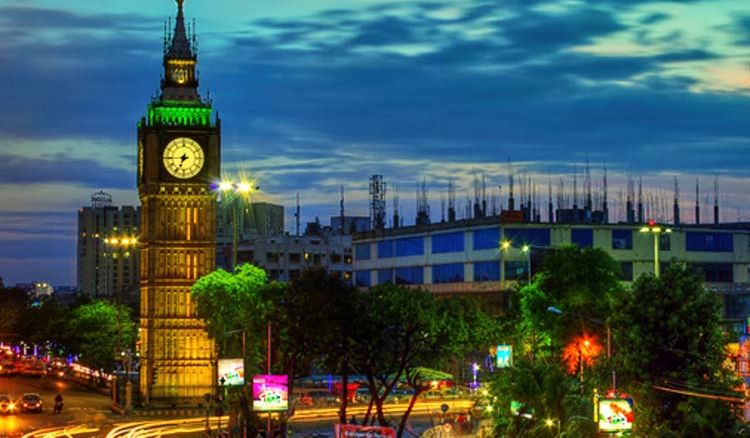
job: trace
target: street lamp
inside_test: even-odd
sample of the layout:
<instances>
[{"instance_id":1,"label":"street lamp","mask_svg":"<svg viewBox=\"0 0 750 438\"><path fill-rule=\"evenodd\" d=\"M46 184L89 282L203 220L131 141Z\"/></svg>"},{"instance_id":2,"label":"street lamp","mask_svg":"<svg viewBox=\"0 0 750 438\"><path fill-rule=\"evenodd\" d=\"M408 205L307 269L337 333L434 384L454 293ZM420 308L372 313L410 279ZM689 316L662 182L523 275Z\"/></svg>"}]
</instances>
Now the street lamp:
<instances>
[{"instance_id":1,"label":"street lamp","mask_svg":"<svg viewBox=\"0 0 750 438\"><path fill-rule=\"evenodd\" d=\"M238 210L249 200L251 192L259 190L259 187L255 186L255 179L250 179L241 174L236 178L224 179L216 184L217 190L221 196L222 201L228 202L231 213L233 233L232 234L232 270L237 266L237 253L239 233L239 217ZM243 213L242 218L245 218Z\"/></svg>"},{"instance_id":2,"label":"street lamp","mask_svg":"<svg viewBox=\"0 0 750 438\"><path fill-rule=\"evenodd\" d=\"M570 314L585 319L594 323L604 325L606 329L607 337L607 342L606 346L607 350L607 359L611 361L612 353L612 339L611 328L609 323L597 318L592 318L576 312L570 312ZM616 369L610 364L612 366L611 373L612 390L616 392ZM560 309L550 305L547 309L547 311L561 316L564 312ZM582 359L580 356L581 352L579 348L579 360L581 363L581 379L583 379L583 366ZM588 339L584 340L584 345L588 348Z\"/></svg>"},{"instance_id":3,"label":"street lamp","mask_svg":"<svg viewBox=\"0 0 750 438\"><path fill-rule=\"evenodd\" d=\"M533 247L529 244L525 244L521 246L520 251L526 255L527 269L527 280L530 285L531 281L531 251ZM501 262L503 266L501 266L503 274L502 276L502 280L506 279L505 278L504 271L504 260L502 257L502 255L512 247L511 242L507 240L505 240L500 243L501 253Z\"/></svg>"},{"instance_id":4,"label":"street lamp","mask_svg":"<svg viewBox=\"0 0 750 438\"><path fill-rule=\"evenodd\" d=\"M561 431L561 424L560 420L551 418L547 418L546 420L545 418L545 424L550 430L553 426L557 425L557 432L556 436L560 437Z\"/></svg>"},{"instance_id":5,"label":"street lamp","mask_svg":"<svg viewBox=\"0 0 750 438\"><path fill-rule=\"evenodd\" d=\"M652 218L647 224L639 229L639 232L644 233L649 233L653 234L654 238L654 271L655 277L659 277L660 273L659 258L659 245L660 237L662 233L670 233L672 232L671 228L667 228L659 226Z\"/></svg>"}]
</instances>

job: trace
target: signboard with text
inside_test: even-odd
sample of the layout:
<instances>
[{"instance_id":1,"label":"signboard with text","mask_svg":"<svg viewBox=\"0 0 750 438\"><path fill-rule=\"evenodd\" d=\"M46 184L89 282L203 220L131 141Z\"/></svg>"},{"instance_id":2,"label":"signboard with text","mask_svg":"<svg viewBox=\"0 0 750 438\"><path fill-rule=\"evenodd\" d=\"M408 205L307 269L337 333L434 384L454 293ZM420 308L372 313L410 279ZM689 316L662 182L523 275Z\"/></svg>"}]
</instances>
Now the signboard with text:
<instances>
[{"instance_id":1,"label":"signboard with text","mask_svg":"<svg viewBox=\"0 0 750 438\"><path fill-rule=\"evenodd\" d=\"M633 410L633 399L598 399L598 423L599 431L604 432L617 432L627 430L631 430L633 426L634 415Z\"/></svg>"},{"instance_id":2,"label":"signboard with text","mask_svg":"<svg viewBox=\"0 0 750 438\"><path fill-rule=\"evenodd\" d=\"M288 409L288 375L254 375L252 389L253 397L253 411L260 412L283 411Z\"/></svg>"},{"instance_id":3,"label":"signboard with text","mask_svg":"<svg viewBox=\"0 0 750 438\"><path fill-rule=\"evenodd\" d=\"M218 364L218 381L221 385L223 378L223 385L228 386L240 386L244 385L244 375L243 360L240 358L232 358L230 359L219 359Z\"/></svg>"},{"instance_id":4,"label":"signboard with text","mask_svg":"<svg viewBox=\"0 0 750 438\"><path fill-rule=\"evenodd\" d=\"M351 424L334 424L334 438L396 438L396 433L395 429L388 427L370 426Z\"/></svg>"}]
</instances>

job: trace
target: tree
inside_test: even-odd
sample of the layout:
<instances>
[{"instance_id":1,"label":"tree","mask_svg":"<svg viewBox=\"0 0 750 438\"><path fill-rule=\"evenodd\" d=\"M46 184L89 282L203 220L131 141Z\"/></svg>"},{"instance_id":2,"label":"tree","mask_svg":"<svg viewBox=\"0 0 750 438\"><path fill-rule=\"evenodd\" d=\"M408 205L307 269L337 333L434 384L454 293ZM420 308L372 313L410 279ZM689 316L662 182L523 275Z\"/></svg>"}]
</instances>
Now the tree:
<instances>
[{"instance_id":1,"label":"tree","mask_svg":"<svg viewBox=\"0 0 750 438\"><path fill-rule=\"evenodd\" d=\"M573 437L596 436L596 426L591 419L592 407L589 399L580 395L575 380L570 378L557 363L520 359L513 367L499 370L490 387L490 391L495 400L492 405L496 431L498 436L513 437L545 437L558 436L558 427L562 436Z\"/></svg>"},{"instance_id":2,"label":"tree","mask_svg":"<svg viewBox=\"0 0 750 438\"><path fill-rule=\"evenodd\" d=\"M657 278L650 274L639 277L633 286L632 291L621 296L614 307L618 310L611 319L616 350L615 359L621 388L636 396L636 427L640 434L652 436L737 436L738 424L730 406L725 402L708 398L698 398L656 390L654 386L678 388L689 393L698 393L706 396L719 395L738 396L730 390L736 382L721 365L725 358L724 347L725 339L722 331L720 302L715 294L705 289L701 280L687 267L674 264Z\"/></svg>"},{"instance_id":3,"label":"tree","mask_svg":"<svg viewBox=\"0 0 750 438\"><path fill-rule=\"evenodd\" d=\"M119 306L101 300L80 306L73 311L68 326L67 331L73 335L70 341L72 349L80 353L80 361L95 369L111 370L117 349L133 348L136 331L135 326L130 317L130 309L125 306Z\"/></svg>"},{"instance_id":4,"label":"tree","mask_svg":"<svg viewBox=\"0 0 750 438\"><path fill-rule=\"evenodd\" d=\"M584 332L604 336L604 324L595 321L605 322L612 311L612 304L624 291L619 279L620 268L616 261L601 248L587 248L583 249L573 246L564 246L553 250L547 255L539 272L535 275L533 283L520 290L520 327L530 354L534 357L542 347L559 348ZM548 310L551 306L562 310L562 314L554 314Z\"/></svg>"},{"instance_id":5,"label":"tree","mask_svg":"<svg viewBox=\"0 0 750 438\"><path fill-rule=\"evenodd\" d=\"M25 291L18 289L5 289L0 286L0 338L6 342L13 340L19 336L20 330L19 326L23 320L23 315L28 303L27 295Z\"/></svg>"}]
</instances>

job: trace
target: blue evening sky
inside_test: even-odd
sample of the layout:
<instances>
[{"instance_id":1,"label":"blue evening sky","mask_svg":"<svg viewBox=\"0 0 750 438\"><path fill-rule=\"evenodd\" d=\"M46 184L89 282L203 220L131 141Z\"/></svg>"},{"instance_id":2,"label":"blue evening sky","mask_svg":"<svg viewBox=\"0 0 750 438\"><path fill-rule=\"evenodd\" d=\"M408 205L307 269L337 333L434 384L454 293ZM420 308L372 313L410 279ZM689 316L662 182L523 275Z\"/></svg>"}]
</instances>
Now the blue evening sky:
<instances>
[{"instance_id":1,"label":"blue evening sky","mask_svg":"<svg viewBox=\"0 0 750 438\"><path fill-rule=\"evenodd\" d=\"M473 173L485 174L489 193L496 195L500 184L507 194L507 159L511 159L517 172L535 180L539 199L546 204L548 174L553 181L555 198L559 177L568 178L589 159L595 188L601 185L602 166L607 165L615 219L619 218L627 173L643 180L652 215L669 219L674 176L679 179L684 220L691 221L696 178L701 179L701 203L713 203L713 179L718 176L724 221L748 220L750 129L750 2L734 0L690 1L601 0L597 1L373 0L185 0L185 15L197 21L201 91L210 95L223 120L223 167L226 172L244 171L259 175L260 198L287 206L287 230L293 230L294 195L301 192L303 220L338 214L339 185L345 185L347 214L367 215L367 176L382 173L392 192L398 187L406 223L413 223L415 183L424 180L429 188L433 219L438 221L449 178L455 179L459 207L473 196ZM163 21L177 11L173 0L88 1L0 0L0 219L0 275L9 283L44 279L58 285L75 283L76 212L99 189L112 194L117 204L136 204L135 174L136 124L160 84Z\"/></svg>"}]
</instances>

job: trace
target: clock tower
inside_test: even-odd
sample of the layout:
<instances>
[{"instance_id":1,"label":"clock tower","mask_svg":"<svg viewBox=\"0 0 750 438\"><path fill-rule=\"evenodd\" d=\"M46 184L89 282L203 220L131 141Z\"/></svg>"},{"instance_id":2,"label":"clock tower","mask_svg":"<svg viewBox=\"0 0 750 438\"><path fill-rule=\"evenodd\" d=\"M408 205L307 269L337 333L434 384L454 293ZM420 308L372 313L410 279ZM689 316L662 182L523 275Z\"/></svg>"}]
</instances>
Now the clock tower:
<instances>
[{"instance_id":1,"label":"clock tower","mask_svg":"<svg viewBox=\"0 0 750 438\"><path fill-rule=\"evenodd\" d=\"M186 33L183 12L183 0L176 0L178 9L173 34L165 39L163 62L164 69L160 96L148 104L147 115L138 122L138 189L142 208L140 244L141 257L140 276L140 391L143 402L194 402L203 399L204 394L214 392L216 353L214 343L205 330L205 323L196 317L196 308L190 297L191 287L198 278L214 269L216 240L216 200L210 188L220 175L220 119L213 114L210 102L199 95L194 36L191 40Z\"/></svg>"}]
</instances>

